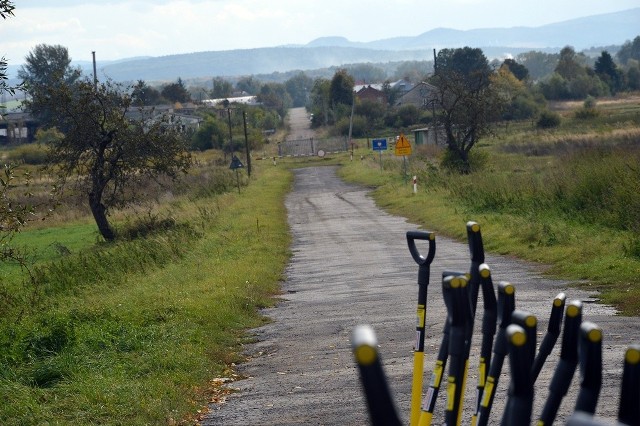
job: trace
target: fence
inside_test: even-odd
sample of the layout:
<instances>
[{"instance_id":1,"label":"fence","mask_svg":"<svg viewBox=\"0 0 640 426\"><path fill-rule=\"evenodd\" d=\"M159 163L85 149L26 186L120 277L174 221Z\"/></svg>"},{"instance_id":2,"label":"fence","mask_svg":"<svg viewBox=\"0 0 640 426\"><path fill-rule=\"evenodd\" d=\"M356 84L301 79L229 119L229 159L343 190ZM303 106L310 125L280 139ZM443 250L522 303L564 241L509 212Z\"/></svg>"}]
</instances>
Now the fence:
<instances>
[{"instance_id":1,"label":"fence","mask_svg":"<svg viewBox=\"0 0 640 426\"><path fill-rule=\"evenodd\" d=\"M291 156L295 157L300 156L316 156L321 151L325 153L342 152L349 150L348 142L348 138L344 137L332 137L334 138L319 139L311 138L307 139L291 140L285 141L278 144L278 157L284 157Z\"/></svg>"}]
</instances>

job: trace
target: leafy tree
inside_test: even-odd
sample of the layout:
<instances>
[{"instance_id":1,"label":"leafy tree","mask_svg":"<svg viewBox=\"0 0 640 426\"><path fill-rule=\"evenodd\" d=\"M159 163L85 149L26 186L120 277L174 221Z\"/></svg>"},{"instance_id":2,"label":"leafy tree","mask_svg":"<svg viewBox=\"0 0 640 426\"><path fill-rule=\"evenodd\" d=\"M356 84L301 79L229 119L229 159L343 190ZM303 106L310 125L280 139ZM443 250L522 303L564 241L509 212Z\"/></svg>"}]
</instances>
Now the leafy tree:
<instances>
[{"instance_id":1,"label":"leafy tree","mask_svg":"<svg viewBox=\"0 0 640 426\"><path fill-rule=\"evenodd\" d=\"M339 69L334 75L331 81L330 88L330 101L333 108L334 108L339 104L351 106L354 99L353 88L354 90L354 78L344 69Z\"/></svg>"},{"instance_id":2,"label":"leafy tree","mask_svg":"<svg viewBox=\"0 0 640 426\"><path fill-rule=\"evenodd\" d=\"M579 58L572 46L565 46L560 52L560 57L555 69L555 72L567 80L571 80L583 75L586 73L585 67L581 65Z\"/></svg>"},{"instance_id":3,"label":"leafy tree","mask_svg":"<svg viewBox=\"0 0 640 426\"><path fill-rule=\"evenodd\" d=\"M387 78L386 73L382 68L367 63L365 64L359 64L350 66L348 70L349 74L353 77L355 81L366 83L375 83L383 81Z\"/></svg>"},{"instance_id":4,"label":"leafy tree","mask_svg":"<svg viewBox=\"0 0 640 426\"><path fill-rule=\"evenodd\" d=\"M397 111L396 120L393 127L406 127L410 126L419 122L421 113L419 108L417 106L410 104L402 105Z\"/></svg>"},{"instance_id":5,"label":"leafy tree","mask_svg":"<svg viewBox=\"0 0 640 426\"><path fill-rule=\"evenodd\" d=\"M508 58L504 60L503 65L502 63L501 68L506 67L518 80L523 81L529 79L529 72L526 66L520 64L513 59Z\"/></svg>"},{"instance_id":6,"label":"leafy tree","mask_svg":"<svg viewBox=\"0 0 640 426\"><path fill-rule=\"evenodd\" d=\"M154 180L163 175L176 178L179 172L186 171L190 164L190 158L183 138L160 120L139 119L135 120L129 119L127 115L132 106L132 98L124 93L122 88L111 82L102 83L96 88L89 81L81 81L73 85L61 85L52 89L47 106L52 112L55 119L64 130L64 138L49 144L50 164L64 182L71 176L77 176L76 183L87 198L88 203L101 235L108 241L114 241L116 235L107 217L110 208L125 206L135 198L135 191L130 191L140 182Z\"/></svg>"},{"instance_id":7,"label":"leafy tree","mask_svg":"<svg viewBox=\"0 0 640 426\"><path fill-rule=\"evenodd\" d=\"M512 73L510 66L502 66L491 77L492 83L498 95L504 100L505 106L502 116L503 119L508 120L526 119L537 115L539 107L533 95L525 84Z\"/></svg>"},{"instance_id":8,"label":"leafy tree","mask_svg":"<svg viewBox=\"0 0 640 426\"><path fill-rule=\"evenodd\" d=\"M292 100L293 107L299 107L306 106L313 83L313 80L304 73L301 72L284 82L285 87Z\"/></svg>"},{"instance_id":9,"label":"leafy tree","mask_svg":"<svg viewBox=\"0 0 640 426\"><path fill-rule=\"evenodd\" d=\"M371 129L381 127L383 118L384 118L386 111L385 105L379 102L367 99L356 101L354 116L360 116L366 119L367 127Z\"/></svg>"},{"instance_id":10,"label":"leafy tree","mask_svg":"<svg viewBox=\"0 0 640 426\"><path fill-rule=\"evenodd\" d=\"M225 140L228 136L227 131L227 125L220 120L216 115L210 115L205 120L199 127L199 128L193 135L191 141L191 149L202 151L209 149L222 149L224 145Z\"/></svg>"},{"instance_id":11,"label":"leafy tree","mask_svg":"<svg viewBox=\"0 0 640 426\"><path fill-rule=\"evenodd\" d=\"M561 122L561 118L559 114L549 110L545 110L541 113L536 125L536 127L546 129L551 128L559 126Z\"/></svg>"},{"instance_id":12,"label":"leafy tree","mask_svg":"<svg viewBox=\"0 0 640 426\"><path fill-rule=\"evenodd\" d=\"M557 73L553 73L549 79L540 83L539 87L545 98L551 100L570 99L570 94L567 80Z\"/></svg>"},{"instance_id":13,"label":"leafy tree","mask_svg":"<svg viewBox=\"0 0 640 426\"><path fill-rule=\"evenodd\" d=\"M313 115L312 126L317 127L330 124L330 93L331 81L323 78L319 78L314 81L310 96L311 106L311 111Z\"/></svg>"},{"instance_id":14,"label":"leafy tree","mask_svg":"<svg viewBox=\"0 0 640 426\"><path fill-rule=\"evenodd\" d=\"M284 84L278 83L269 83L264 85L263 85L258 96L258 101L262 103L265 107L275 109L280 116L284 117L287 111L292 105L291 97L287 91Z\"/></svg>"},{"instance_id":15,"label":"leafy tree","mask_svg":"<svg viewBox=\"0 0 640 426\"><path fill-rule=\"evenodd\" d=\"M601 56L597 58L594 69L595 73L607 84L612 95L613 95L623 88L624 76L622 72L618 69L611 56L607 51L602 51Z\"/></svg>"},{"instance_id":16,"label":"leafy tree","mask_svg":"<svg viewBox=\"0 0 640 426\"><path fill-rule=\"evenodd\" d=\"M14 12L15 7L12 2L13 1L7 0L0 0L0 17L4 19L5 19L10 16L14 16L13 10Z\"/></svg>"},{"instance_id":17,"label":"leafy tree","mask_svg":"<svg viewBox=\"0 0 640 426\"><path fill-rule=\"evenodd\" d=\"M162 98L161 92L150 86L145 82L143 80L139 80L133 87L132 93L131 95L133 104L139 106L148 106L155 105L159 104Z\"/></svg>"},{"instance_id":18,"label":"leafy tree","mask_svg":"<svg viewBox=\"0 0 640 426\"><path fill-rule=\"evenodd\" d=\"M428 72L430 72L433 68L433 61L404 61L398 65L393 77L394 80L403 79L413 83L417 83L425 80Z\"/></svg>"},{"instance_id":19,"label":"leafy tree","mask_svg":"<svg viewBox=\"0 0 640 426\"><path fill-rule=\"evenodd\" d=\"M470 173L469 152L479 139L491 132L492 121L498 117L503 106L504 102L493 85L490 78L492 71L485 56L480 49L467 47L458 49L444 49L438 52L435 73L431 79L431 83L438 88L432 95L438 111L438 123L443 127L446 137L448 155L461 173Z\"/></svg>"},{"instance_id":20,"label":"leafy tree","mask_svg":"<svg viewBox=\"0 0 640 426\"><path fill-rule=\"evenodd\" d=\"M7 76L8 62L3 55L0 59L0 93L7 92L14 95L16 88L12 87L7 84L8 77ZM14 15L13 11L15 8L11 1L5 0L0 0L0 16L4 19Z\"/></svg>"},{"instance_id":21,"label":"leafy tree","mask_svg":"<svg viewBox=\"0 0 640 426\"><path fill-rule=\"evenodd\" d=\"M640 61L640 36L636 36L632 41L625 42L618 52L617 57L621 64L627 65L630 60Z\"/></svg>"},{"instance_id":22,"label":"leafy tree","mask_svg":"<svg viewBox=\"0 0 640 426\"><path fill-rule=\"evenodd\" d=\"M388 106L394 106L396 102L400 96L400 89L397 87L391 87L391 82L387 80L383 83L382 88L382 92L386 95Z\"/></svg>"},{"instance_id":23,"label":"leafy tree","mask_svg":"<svg viewBox=\"0 0 640 426\"><path fill-rule=\"evenodd\" d=\"M548 76L553 73L558 62L559 54L550 54L537 51L531 51L520 54L516 57L517 62L521 64L527 68L531 79L534 80L539 80Z\"/></svg>"},{"instance_id":24,"label":"leafy tree","mask_svg":"<svg viewBox=\"0 0 640 426\"><path fill-rule=\"evenodd\" d=\"M168 100L174 103L177 102L183 103L188 102L191 100L190 94L181 78L178 78L177 82L168 84L162 88L161 95Z\"/></svg>"},{"instance_id":25,"label":"leafy tree","mask_svg":"<svg viewBox=\"0 0 640 426\"><path fill-rule=\"evenodd\" d=\"M24 227L28 222L34 219L37 211L41 206L32 203L32 195L30 191L31 175L27 172L18 176L17 165L5 163L0 174L0 261L17 264L33 281L33 276L30 271L28 259L24 252L12 246L13 239ZM12 87L6 84L7 77L6 72L8 64L4 57L0 57L0 94L7 92L13 94L18 87ZM17 303L14 289L9 290L4 286L0 286L0 296L4 308ZM13 15L15 7L11 1L5 0L0 0L0 16L3 20ZM52 204L56 189L54 188L47 203ZM20 186L20 191L16 192L17 186Z\"/></svg>"},{"instance_id":26,"label":"leafy tree","mask_svg":"<svg viewBox=\"0 0 640 426\"><path fill-rule=\"evenodd\" d=\"M57 124L53 120L49 93L59 85L69 86L77 82L81 75L80 69L70 67L71 61L67 48L60 45L53 45L39 44L25 57L25 63L18 72L18 77L23 80L25 87L31 98L25 103L27 108L45 127Z\"/></svg>"},{"instance_id":27,"label":"leafy tree","mask_svg":"<svg viewBox=\"0 0 640 426\"><path fill-rule=\"evenodd\" d=\"M626 77L627 85L630 90L640 90L640 66L636 65L637 66L632 66L628 69Z\"/></svg>"},{"instance_id":28,"label":"leafy tree","mask_svg":"<svg viewBox=\"0 0 640 426\"><path fill-rule=\"evenodd\" d=\"M247 76L245 77L241 77L236 84L236 89L239 91L245 92L251 95L257 95L261 87L261 82L251 76Z\"/></svg>"},{"instance_id":29,"label":"leafy tree","mask_svg":"<svg viewBox=\"0 0 640 426\"><path fill-rule=\"evenodd\" d=\"M229 97L231 94L233 89L233 85L229 82L220 77L216 77L213 81L213 88L211 92L211 96L215 99L220 99Z\"/></svg>"}]
</instances>

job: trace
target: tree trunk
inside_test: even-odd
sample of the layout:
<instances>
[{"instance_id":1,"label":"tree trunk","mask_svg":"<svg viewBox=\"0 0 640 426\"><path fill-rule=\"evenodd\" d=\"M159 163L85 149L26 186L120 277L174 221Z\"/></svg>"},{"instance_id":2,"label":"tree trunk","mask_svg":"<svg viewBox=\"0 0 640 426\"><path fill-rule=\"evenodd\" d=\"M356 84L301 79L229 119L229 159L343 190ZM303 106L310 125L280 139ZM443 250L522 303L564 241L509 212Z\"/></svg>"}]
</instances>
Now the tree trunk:
<instances>
[{"instance_id":1,"label":"tree trunk","mask_svg":"<svg viewBox=\"0 0 640 426\"><path fill-rule=\"evenodd\" d=\"M100 233L106 241L111 242L115 240L115 234L108 221L106 214L106 208L101 202L101 198L93 192L89 194L89 202L92 213L98 227Z\"/></svg>"}]
</instances>

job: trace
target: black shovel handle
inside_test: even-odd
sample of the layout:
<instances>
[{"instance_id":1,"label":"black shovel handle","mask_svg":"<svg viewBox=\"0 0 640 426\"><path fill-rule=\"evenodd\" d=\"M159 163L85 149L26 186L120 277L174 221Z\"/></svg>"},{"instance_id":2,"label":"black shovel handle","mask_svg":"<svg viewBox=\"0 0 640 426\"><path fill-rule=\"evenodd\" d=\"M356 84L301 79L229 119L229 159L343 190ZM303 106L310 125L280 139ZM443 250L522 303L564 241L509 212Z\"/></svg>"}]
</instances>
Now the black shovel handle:
<instances>
[{"instance_id":1,"label":"black shovel handle","mask_svg":"<svg viewBox=\"0 0 640 426\"><path fill-rule=\"evenodd\" d=\"M413 231L407 231L406 236L409 249L414 261L420 266L431 264L435 255L436 244L435 243L435 232L419 231L415 230ZM421 255L416 245L415 240L423 240L428 241L428 252L426 257Z\"/></svg>"},{"instance_id":2,"label":"black shovel handle","mask_svg":"<svg viewBox=\"0 0 640 426\"><path fill-rule=\"evenodd\" d=\"M530 358L530 353L533 347L535 350L535 343L529 340L530 333L520 325L515 323L523 319L527 322L525 317L520 318L519 311L513 316L514 324L509 325L506 330L506 337L509 355L511 380L508 393L508 397L502 420L501 425L506 426L510 426L529 425L530 423L533 401L533 386L531 381L530 372L531 365Z\"/></svg>"},{"instance_id":3,"label":"black shovel handle","mask_svg":"<svg viewBox=\"0 0 640 426\"><path fill-rule=\"evenodd\" d=\"M592 322L582 322L580 329L579 360L582 379L576 405L575 410L593 414L595 414L596 407L598 400L602 383L602 329Z\"/></svg>"},{"instance_id":4,"label":"black shovel handle","mask_svg":"<svg viewBox=\"0 0 640 426\"><path fill-rule=\"evenodd\" d=\"M554 422L562 400L566 395L576 369L578 362L578 346L580 327L582 320L582 302L578 300L573 300L568 303L564 318L564 326L560 359L556 366L553 376L549 385L549 393L538 421L537 425L542 426L550 425Z\"/></svg>"},{"instance_id":5,"label":"black shovel handle","mask_svg":"<svg viewBox=\"0 0 640 426\"><path fill-rule=\"evenodd\" d=\"M624 365L622 379L618 418L619 422L626 425L640 425L640 404L638 404L638 396L640 392L640 345L633 345L628 347L625 353Z\"/></svg>"},{"instance_id":6,"label":"black shovel handle","mask_svg":"<svg viewBox=\"0 0 640 426\"><path fill-rule=\"evenodd\" d=\"M380 359L377 348L378 344L374 331L368 326L361 325L354 329L352 337L352 348L355 360L359 369L361 381L367 404L372 426L400 425L402 424L397 413Z\"/></svg>"},{"instance_id":7,"label":"black shovel handle","mask_svg":"<svg viewBox=\"0 0 640 426\"><path fill-rule=\"evenodd\" d=\"M559 293L554 299L547 329L547 332L542 341L537 355L532 368L532 379L534 384L543 366L554 347L560 334L565 305L566 297L565 293Z\"/></svg>"},{"instance_id":8,"label":"black shovel handle","mask_svg":"<svg viewBox=\"0 0 640 426\"><path fill-rule=\"evenodd\" d=\"M476 222L472 221L468 221L466 225L468 242L470 252L471 260L479 264L483 263L485 259L485 255L484 251L480 225Z\"/></svg>"}]
</instances>

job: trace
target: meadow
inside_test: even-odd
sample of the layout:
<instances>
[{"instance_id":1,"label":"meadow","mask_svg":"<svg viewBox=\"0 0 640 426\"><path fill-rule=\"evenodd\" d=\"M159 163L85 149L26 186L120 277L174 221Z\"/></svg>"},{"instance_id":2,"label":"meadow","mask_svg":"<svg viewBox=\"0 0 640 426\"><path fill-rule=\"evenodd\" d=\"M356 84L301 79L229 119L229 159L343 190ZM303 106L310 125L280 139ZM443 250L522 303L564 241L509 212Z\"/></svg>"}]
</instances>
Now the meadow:
<instances>
[{"instance_id":1,"label":"meadow","mask_svg":"<svg viewBox=\"0 0 640 426\"><path fill-rule=\"evenodd\" d=\"M235 186L235 176L218 161L199 158L191 176L171 193L157 194L135 208L141 211L115 211L114 218L121 239L115 244L100 243L95 225L85 215L59 207L46 220L24 230L13 242L29 252L33 279L18 272L15 265L3 265L0 327L0 422L5 425L48 424L193 424L213 397L224 397L220 385L234 376L233 363L242 361L241 345L248 340L243 331L267 321L259 313L260 308L273 305L290 251L283 199L291 184L286 169L257 166L250 183L245 174L239 195Z\"/></svg>"}]
</instances>

